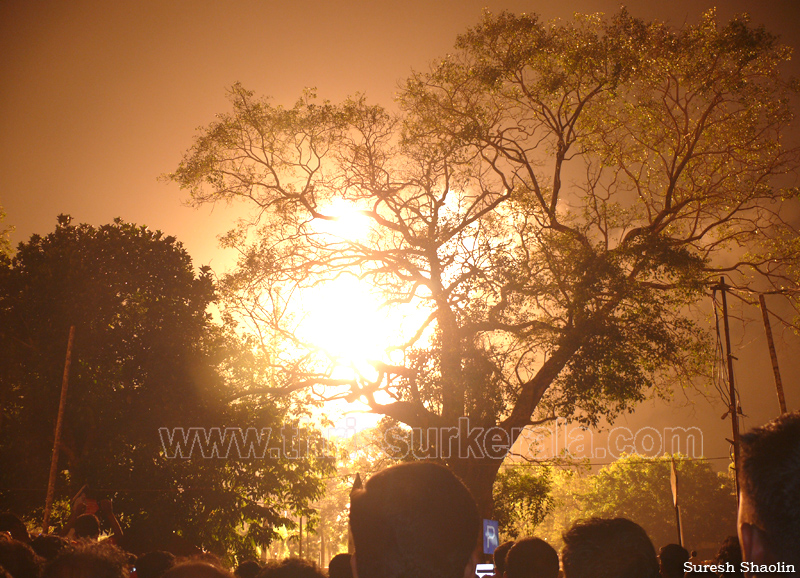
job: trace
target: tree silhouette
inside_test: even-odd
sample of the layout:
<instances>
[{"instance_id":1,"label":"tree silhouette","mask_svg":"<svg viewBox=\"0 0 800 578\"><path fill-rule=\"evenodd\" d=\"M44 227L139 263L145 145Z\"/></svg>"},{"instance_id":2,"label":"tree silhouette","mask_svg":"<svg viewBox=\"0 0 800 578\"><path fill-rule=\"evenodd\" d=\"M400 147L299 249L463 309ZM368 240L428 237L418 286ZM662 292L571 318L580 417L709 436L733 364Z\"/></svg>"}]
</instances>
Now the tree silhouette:
<instances>
[{"instance_id":1,"label":"tree silhouette","mask_svg":"<svg viewBox=\"0 0 800 578\"><path fill-rule=\"evenodd\" d=\"M177 538L220 554L255 554L255 546L270 543L281 525L294 526L288 515L311 515L309 503L319 496L329 465L315 454L292 459L281 453L261 459L205 458L196 446L190 457L171 457L162 442L161 428L274 428L270 449L282 450L278 431L299 421L289 406L260 399L230 403L231 391L252 384L259 370L249 348L223 327L212 323L206 308L217 299L210 270L204 266L196 276L189 256L175 238L118 220L102 227L75 225L63 214L55 231L44 237L34 235L0 271L0 507L39 520L44 502L69 326L75 326L56 498L65 501L86 483L97 498L113 498L132 551L171 547ZM299 430L297 435L313 442L319 434Z\"/></svg>"},{"instance_id":2,"label":"tree silhouette","mask_svg":"<svg viewBox=\"0 0 800 578\"><path fill-rule=\"evenodd\" d=\"M486 14L483 22L457 38L456 52L408 79L399 94L400 112L395 115L358 97L337 104L318 102L309 91L291 108L274 105L235 84L230 93L233 109L203 130L171 178L189 192L195 204L242 200L253 206L252 218L227 235L226 242L242 251L238 267L223 283L233 303L269 343L275 375L271 387L249 393L284 394L312 387L326 399L364 400L374 411L433 437L421 441L466 481L486 513L491 509L491 487L506 451L526 426L560 416L588 424L628 411L656 385L686 383L703 368L706 332L695 324L687 308L706 296L708 286L724 273L736 289L797 296L797 233L781 216L786 204L796 202L796 189L781 188L797 166L797 150L784 147L781 139L793 115L788 101L793 89L778 73L789 52L774 37L739 17L721 26L710 12L697 24L676 30L658 22L642 22L624 11L614 17L582 16L550 26L532 15ZM368 370L353 368L304 339L294 301L307 290L343 276L353 276L379 296L387 309L414 312L420 323L398 332L396 344ZM370 224L369 233L356 238L329 226L337 221L336 203L346 203ZM470 435L461 418L491 434Z\"/></svg>"}]
</instances>

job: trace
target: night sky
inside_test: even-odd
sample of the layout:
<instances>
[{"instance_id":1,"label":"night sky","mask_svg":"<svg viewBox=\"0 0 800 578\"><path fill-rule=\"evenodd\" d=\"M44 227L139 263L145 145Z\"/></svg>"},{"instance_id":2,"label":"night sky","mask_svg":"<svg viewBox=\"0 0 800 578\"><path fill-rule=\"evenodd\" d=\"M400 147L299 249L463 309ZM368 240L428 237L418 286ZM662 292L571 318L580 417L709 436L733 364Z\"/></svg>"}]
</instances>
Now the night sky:
<instances>
[{"instance_id":1,"label":"night sky","mask_svg":"<svg viewBox=\"0 0 800 578\"><path fill-rule=\"evenodd\" d=\"M200 0L71 1L0 0L0 203L7 211L7 223L16 227L13 243L54 230L58 213L69 213L78 221L101 226L117 217L174 235L183 242L197 265L209 264L219 274L229 266L229 259L217 246L216 236L230 228L240 208L190 209L177 185L158 181L158 176L175 168L198 128L229 108L224 92L236 81L279 104L292 105L305 87L317 87L320 97L336 101L358 91L389 107L400 80L451 50L457 34L480 21L482 9L539 13L544 19L568 18L575 12L617 12L621 2L600 0L543 1L429 0L386 2L349 0L333 2L252 0L232 2ZM633 16L663 20L677 26L697 20L701 12L716 5L718 18L724 21L739 12L749 12L754 22L779 35L785 43L799 49L800 3L794 0L754 0L685 2L636 0L625 3ZM763 422L778 413L761 323L732 322L746 428ZM697 425L703 429L706 456L727 456L730 424L719 419L725 409L711 388L708 401L695 394L678 393L673 403L647 402L622 424ZM789 409L800 408L800 342L774 324ZM800 77L800 53L787 72Z\"/></svg>"}]
</instances>

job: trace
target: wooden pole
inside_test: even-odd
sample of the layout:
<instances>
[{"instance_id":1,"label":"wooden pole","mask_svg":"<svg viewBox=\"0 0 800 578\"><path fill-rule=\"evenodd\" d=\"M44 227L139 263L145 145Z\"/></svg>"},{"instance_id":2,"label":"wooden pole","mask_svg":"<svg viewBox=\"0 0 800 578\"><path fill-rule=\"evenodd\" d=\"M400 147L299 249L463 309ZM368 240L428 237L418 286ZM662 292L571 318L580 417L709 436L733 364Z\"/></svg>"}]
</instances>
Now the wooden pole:
<instances>
[{"instance_id":1,"label":"wooden pole","mask_svg":"<svg viewBox=\"0 0 800 578\"><path fill-rule=\"evenodd\" d=\"M42 529L43 533L48 533L51 510L54 497L54 489L56 480L60 441L67 394L69 373L71 362L71 356L75 330L75 325L70 327L65 361L57 420L55 429L53 450L49 475Z\"/></svg>"},{"instance_id":2,"label":"wooden pole","mask_svg":"<svg viewBox=\"0 0 800 578\"><path fill-rule=\"evenodd\" d=\"M673 501L676 517L676 526L678 538L678 544L683 548L683 533L682 522L680 513L679 490L679 485L676 467L673 454L671 457L671 488L673 497Z\"/></svg>"},{"instance_id":3,"label":"wooden pole","mask_svg":"<svg viewBox=\"0 0 800 578\"><path fill-rule=\"evenodd\" d=\"M734 382L733 365L733 358L731 353L731 349L726 295L727 289L724 276L720 278L720 283L716 288L721 289L726 348L730 403L729 410L732 420L732 424L734 459L735 485L738 505L739 493L738 475L739 467L739 436L738 407Z\"/></svg>"},{"instance_id":4,"label":"wooden pole","mask_svg":"<svg viewBox=\"0 0 800 578\"><path fill-rule=\"evenodd\" d=\"M780 372L769 319L769 313L766 306L764 294L759 294L759 298L767 340L773 371L781 414L787 413L787 410Z\"/></svg>"}]
</instances>

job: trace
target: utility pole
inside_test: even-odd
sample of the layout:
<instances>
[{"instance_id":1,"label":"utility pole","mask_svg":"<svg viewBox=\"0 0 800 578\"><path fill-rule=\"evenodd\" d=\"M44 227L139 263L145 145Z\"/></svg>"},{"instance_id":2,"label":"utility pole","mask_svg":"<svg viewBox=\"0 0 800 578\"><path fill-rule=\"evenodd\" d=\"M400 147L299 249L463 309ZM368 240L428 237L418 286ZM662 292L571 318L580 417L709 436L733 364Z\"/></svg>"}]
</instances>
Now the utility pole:
<instances>
[{"instance_id":1,"label":"utility pole","mask_svg":"<svg viewBox=\"0 0 800 578\"><path fill-rule=\"evenodd\" d=\"M733 358L731 353L731 349L728 316L726 295L727 289L724 276L722 276L718 285L712 287L713 291L720 290L722 298L723 317L726 349L730 404L729 411L732 421L734 460L735 486L738 504L739 492L738 476L739 466L739 433L738 410L734 380L733 367Z\"/></svg>"},{"instance_id":2,"label":"utility pole","mask_svg":"<svg viewBox=\"0 0 800 578\"><path fill-rule=\"evenodd\" d=\"M65 363L63 372L61 393L54 436L54 442L46 495L46 500L42 528L44 534L48 532L55 485L57 474L57 469L62 428L65 410L68 382L75 329L74 324L69 331Z\"/></svg>"},{"instance_id":3,"label":"utility pole","mask_svg":"<svg viewBox=\"0 0 800 578\"><path fill-rule=\"evenodd\" d=\"M781 414L787 413L787 409L784 394L778 363L777 356L774 344L769 317L769 313L766 307L765 298L763 294L759 294L759 300L762 313L766 336L770 355Z\"/></svg>"},{"instance_id":4,"label":"utility pole","mask_svg":"<svg viewBox=\"0 0 800 578\"><path fill-rule=\"evenodd\" d=\"M671 473L670 477L671 487L676 518L676 526L679 546L683 547L683 528L680 510L679 493L679 486L674 454L671 457Z\"/></svg>"}]
</instances>

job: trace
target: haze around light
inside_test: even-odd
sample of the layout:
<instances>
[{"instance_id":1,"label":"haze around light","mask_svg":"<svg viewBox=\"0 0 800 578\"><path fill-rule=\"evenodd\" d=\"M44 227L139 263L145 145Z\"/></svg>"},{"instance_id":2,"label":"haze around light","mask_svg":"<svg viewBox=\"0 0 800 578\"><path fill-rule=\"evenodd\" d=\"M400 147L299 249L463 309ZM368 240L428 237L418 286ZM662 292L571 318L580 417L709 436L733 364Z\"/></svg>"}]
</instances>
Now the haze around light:
<instances>
[{"instance_id":1,"label":"haze around light","mask_svg":"<svg viewBox=\"0 0 800 578\"><path fill-rule=\"evenodd\" d=\"M318 346L344 366L352 366L368 374L372 372L369 362L374 360L389 361L393 358L391 351L410 338L425 321L429 313L416 302L399 305L388 305L371 285L368 277L360 278L357 270L299 290L297 307L302 312L296 333L301 340ZM336 199L320 211L334 220L316 220L312 226L326 240L336 243L368 243L372 231L372 220L361 213L357 205L342 199Z\"/></svg>"},{"instance_id":2,"label":"haze around light","mask_svg":"<svg viewBox=\"0 0 800 578\"><path fill-rule=\"evenodd\" d=\"M119 218L173 235L183 243L197 266L209 265L220 277L235 263L231 250L220 249L217 239L247 210L242 206L187 209L184 192L158 181L158 176L175 170L198 128L231 108L224 90L236 82L287 107L308 87L316 87L320 97L337 102L356 92L365 92L369 101L390 107L399 83L413 70L427 71L429 62L452 52L456 36L479 22L482 10L538 13L543 20L568 19L575 13L618 12L619 0L574 0L558 3L535 0L412 0L396 3L359 1L289 3L243 0L235 4L182 0L32 2L25 0L0 1L0 199L14 232L13 243L53 231L58 213L70 213L75 221L100 226ZM342 357L366 359L386 346L384 342L417 322L383 318L389 314L362 284L344 278L307 292L307 333ZM629 0L624 3L631 14L647 20L658 19L674 26L696 22L703 11L715 7L721 21L749 11L753 21L797 49L800 5L796 0L707 0L664 2ZM736 321L733 328L742 400L748 418L742 428L763 423L775 414L774 394L768 393L771 370L761 325ZM701 425L708 433L710 455L727 453L729 432L717 400L679 398L671 405L655 399L640 404L635 416L621 418L626 426L668 422L672 425ZM796 337L777 335L781 368L787 376L799 372ZM786 73L800 77L797 53ZM797 407L798 389L787 391L789 404Z\"/></svg>"}]
</instances>

